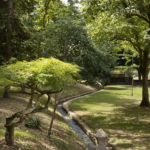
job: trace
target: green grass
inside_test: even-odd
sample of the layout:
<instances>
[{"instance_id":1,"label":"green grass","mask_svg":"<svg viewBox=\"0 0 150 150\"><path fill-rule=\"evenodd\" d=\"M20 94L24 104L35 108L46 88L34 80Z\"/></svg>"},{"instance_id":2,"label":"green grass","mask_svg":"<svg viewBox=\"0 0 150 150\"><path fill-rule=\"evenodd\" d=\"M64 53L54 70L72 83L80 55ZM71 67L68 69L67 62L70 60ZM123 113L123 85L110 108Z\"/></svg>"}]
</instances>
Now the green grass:
<instances>
[{"instance_id":1,"label":"green grass","mask_svg":"<svg viewBox=\"0 0 150 150\"><path fill-rule=\"evenodd\" d=\"M98 93L87 96L71 102L69 106L72 110L76 112L87 125L95 132L100 128L103 128L108 134L110 138L110 143L114 145L119 150L133 150L149 150L150 148L150 109L148 108L142 108L138 107L140 103L141 95L142 91L140 87L134 87L134 96L131 96L131 87L127 86L109 86L108 88Z\"/></svg>"},{"instance_id":2,"label":"green grass","mask_svg":"<svg viewBox=\"0 0 150 150\"><path fill-rule=\"evenodd\" d=\"M22 137L35 138L39 136L39 135L31 133L30 133L27 131L25 131L15 130L15 136L18 137L22 136Z\"/></svg>"},{"instance_id":3,"label":"green grass","mask_svg":"<svg viewBox=\"0 0 150 150\"><path fill-rule=\"evenodd\" d=\"M15 130L15 135L17 138L21 136L24 137L36 138L38 135L32 133L32 134L26 131ZM3 138L4 138L5 132L5 128L0 126L0 139Z\"/></svg>"},{"instance_id":4,"label":"green grass","mask_svg":"<svg viewBox=\"0 0 150 150\"><path fill-rule=\"evenodd\" d=\"M96 91L96 88L94 88L90 86L82 84L75 84L77 85L69 86L65 87L63 91L57 94L56 95L56 99L61 99L73 96L75 96L88 92Z\"/></svg>"},{"instance_id":5,"label":"green grass","mask_svg":"<svg viewBox=\"0 0 150 150\"><path fill-rule=\"evenodd\" d=\"M2 128L0 125L0 139L2 139L3 138L5 134L5 130L3 126Z\"/></svg>"}]
</instances>

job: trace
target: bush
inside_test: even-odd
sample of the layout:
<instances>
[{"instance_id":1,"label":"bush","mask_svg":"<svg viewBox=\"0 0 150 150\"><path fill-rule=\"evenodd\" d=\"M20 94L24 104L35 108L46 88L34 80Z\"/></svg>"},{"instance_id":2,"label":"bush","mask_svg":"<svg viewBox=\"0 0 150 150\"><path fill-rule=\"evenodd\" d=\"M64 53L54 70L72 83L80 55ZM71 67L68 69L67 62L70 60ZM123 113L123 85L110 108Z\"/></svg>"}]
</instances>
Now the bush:
<instances>
[{"instance_id":1,"label":"bush","mask_svg":"<svg viewBox=\"0 0 150 150\"><path fill-rule=\"evenodd\" d=\"M25 120L25 126L29 128L39 128L41 126L41 122L39 118L40 117L34 116L30 117Z\"/></svg>"}]
</instances>

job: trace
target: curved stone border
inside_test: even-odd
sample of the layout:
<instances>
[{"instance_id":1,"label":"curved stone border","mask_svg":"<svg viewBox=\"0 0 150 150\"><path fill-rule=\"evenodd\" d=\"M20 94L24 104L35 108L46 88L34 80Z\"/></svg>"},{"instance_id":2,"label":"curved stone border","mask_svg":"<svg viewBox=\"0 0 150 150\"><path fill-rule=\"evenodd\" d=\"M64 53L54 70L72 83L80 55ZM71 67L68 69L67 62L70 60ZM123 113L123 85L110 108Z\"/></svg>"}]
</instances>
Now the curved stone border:
<instances>
[{"instance_id":1,"label":"curved stone border","mask_svg":"<svg viewBox=\"0 0 150 150\"><path fill-rule=\"evenodd\" d=\"M62 107L62 105L58 105L57 110L66 121L68 124L72 129L78 137L82 142L83 143L84 143L86 150L96 150L96 146L87 135L79 125L77 124L76 123L73 119L71 119L67 113L66 113Z\"/></svg>"},{"instance_id":2,"label":"curved stone border","mask_svg":"<svg viewBox=\"0 0 150 150\"><path fill-rule=\"evenodd\" d=\"M63 103L62 106L64 110L68 113L69 117L75 121L82 129L89 137L93 142L96 146L97 145L97 141L95 135L84 122L80 119L78 115L75 114L77 113L75 113L71 111L70 112L69 105L70 102L79 98L83 98L82 97L94 94L99 92L102 90L98 90L98 91L93 92L78 96L74 98L69 100L69 101Z\"/></svg>"},{"instance_id":3,"label":"curved stone border","mask_svg":"<svg viewBox=\"0 0 150 150\"><path fill-rule=\"evenodd\" d=\"M58 105L66 102L71 101L84 96L95 93L101 90L94 90L96 91L91 91L83 93L79 95L76 95L64 98L61 98L56 101L58 101Z\"/></svg>"},{"instance_id":4,"label":"curved stone border","mask_svg":"<svg viewBox=\"0 0 150 150\"><path fill-rule=\"evenodd\" d=\"M69 103L74 100L81 98L85 96L91 95L99 92L103 90L104 89L98 90L94 92L92 92L78 96L74 97L76 98L70 99L62 104L62 107L71 119L75 121L81 128L91 140L96 146L98 150L102 148L99 147L99 142L97 140L99 139L96 139L96 134L93 133L90 129L80 118L76 113L72 112L69 108ZM112 145L108 143L108 147L105 149L110 150L115 150L114 146L112 146ZM102 130L101 128L100 130Z\"/></svg>"},{"instance_id":5,"label":"curved stone border","mask_svg":"<svg viewBox=\"0 0 150 150\"><path fill-rule=\"evenodd\" d=\"M86 92L82 94L64 99L64 102L61 101L58 105L57 108L58 111L63 117L66 121L71 127L78 136L80 140L84 143L87 149L88 150L96 150L96 139L89 128L87 127L89 126L87 126L82 122L82 124L79 118L76 114L72 112L73 113L68 113L70 112L68 106L66 110L65 108L65 104L67 106L68 102L72 101L81 97L99 92L101 90L95 90L97 91L87 92ZM87 128L83 128L85 127L86 126L86 127Z\"/></svg>"}]
</instances>

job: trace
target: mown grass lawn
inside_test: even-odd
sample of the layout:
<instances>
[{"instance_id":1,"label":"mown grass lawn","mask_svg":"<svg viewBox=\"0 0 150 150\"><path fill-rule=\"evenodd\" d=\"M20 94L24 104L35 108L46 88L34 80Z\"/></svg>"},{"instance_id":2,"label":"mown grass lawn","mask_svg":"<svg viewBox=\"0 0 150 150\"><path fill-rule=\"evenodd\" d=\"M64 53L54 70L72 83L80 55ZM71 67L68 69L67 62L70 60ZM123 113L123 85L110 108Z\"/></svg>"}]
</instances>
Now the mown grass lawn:
<instances>
[{"instance_id":1,"label":"mown grass lawn","mask_svg":"<svg viewBox=\"0 0 150 150\"><path fill-rule=\"evenodd\" d=\"M100 128L103 128L108 134L110 139L109 142L115 146L117 150L150 150L150 109L148 108L140 108L139 106L141 99L141 95L142 91L141 87L134 87L134 96L131 96L131 87L129 86L119 85L115 85L113 86L109 86L105 89L101 91L98 93L87 96L71 102L69 106L71 110L76 112L87 125L95 132Z\"/></svg>"}]
</instances>

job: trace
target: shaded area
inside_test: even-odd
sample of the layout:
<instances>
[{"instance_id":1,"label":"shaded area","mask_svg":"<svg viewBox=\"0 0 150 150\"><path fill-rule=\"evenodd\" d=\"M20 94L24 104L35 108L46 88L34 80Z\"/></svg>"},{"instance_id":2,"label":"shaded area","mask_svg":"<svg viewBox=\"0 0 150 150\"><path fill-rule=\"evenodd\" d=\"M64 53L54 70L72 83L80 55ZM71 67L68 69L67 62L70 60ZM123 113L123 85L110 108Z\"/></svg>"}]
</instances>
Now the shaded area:
<instances>
[{"instance_id":1,"label":"shaded area","mask_svg":"<svg viewBox=\"0 0 150 150\"><path fill-rule=\"evenodd\" d=\"M85 149L83 144L82 144L74 133L71 129L66 123L64 119L57 114L56 116L56 120L54 122L54 126L52 130L52 136L51 141L47 136L47 131L51 117L51 113L50 111L47 111L43 112L34 114L39 117L41 121L41 126L40 130L36 129L30 129L25 127L24 124L16 128L15 133L16 145L22 149L23 150L50 150L50 149L54 150L58 149L63 150L71 150L69 149L76 150L83 150ZM26 105L27 103L27 99L23 98L17 98L13 97L10 99L4 99L0 98L0 142L1 144L3 139L4 141L4 136L5 130L4 126L5 120L6 117L13 113L23 109ZM5 147L4 150L6 149Z\"/></svg>"}]
</instances>

